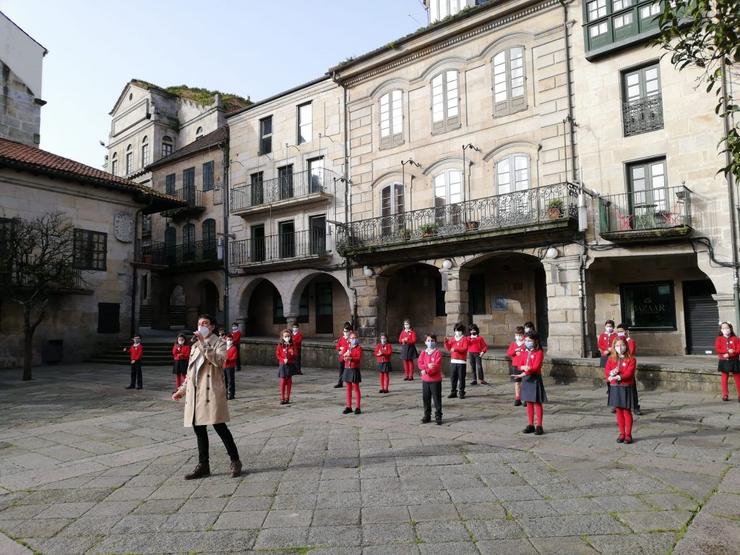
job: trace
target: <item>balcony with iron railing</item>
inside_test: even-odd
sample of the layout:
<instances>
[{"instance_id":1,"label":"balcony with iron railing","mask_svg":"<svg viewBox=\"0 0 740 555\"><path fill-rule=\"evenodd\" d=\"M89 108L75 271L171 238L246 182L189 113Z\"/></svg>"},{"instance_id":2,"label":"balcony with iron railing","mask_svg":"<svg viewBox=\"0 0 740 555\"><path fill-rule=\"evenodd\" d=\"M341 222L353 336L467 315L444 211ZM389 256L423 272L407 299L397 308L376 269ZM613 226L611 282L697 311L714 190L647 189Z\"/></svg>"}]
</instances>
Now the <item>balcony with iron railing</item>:
<instances>
[{"instance_id":1,"label":"balcony with iron railing","mask_svg":"<svg viewBox=\"0 0 740 555\"><path fill-rule=\"evenodd\" d=\"M92 286L83 276L83 270L75 268L67 268L57 274L60 278L50 281L44 282L43 287L54 294L92 294L93 291ZM0 286L11 286L18 287L22 289L33 289L38 287L38 276L30 275L22 275L7 269L4 265L0 265Z\"/></svg>"},{"instance_id":2,"label":"balcony with iron railing","mask_svg":"<svg viewBox=\"0 0 740 555\"><path fill-rule=\"evenodd\" d=\"M273 179L248 184L232 189L230 200L230 212L236 215L246 216L266 211L273 211L292 208L298 206L302 207L310 203L330 201L331 182L335 175L333 171L321 168L288 174Z\"/></svg>"},{"instance_id":3,"label":"balcony with iron railing","mask_svg":"<svg viewBox=\"0 0 740 555\"><path fill-rule=\"evenodd\" d=\"M262 236L236 241L231 241L229 245L230 261L231 266L244 268L256 266L261 267L267 265L281 265L290 266L298 263L303 264L312 259L322 259L327 257L331 254L325 229L316 229L299 231L266 236Z\"/></svg>"},{"instance_id":4,"label":"balcony with iron railing","mask_svg":"<svg viewBox=\"0 0 740 555\"><path fill-rule=\"evenodd\" d=\"M637 100L624 102L622 108L624 131L624 136L631 136L664 128L663 115L662 96L659 94Z\"/></svg>"},{"instance_id":5,"label":"balcony with iron railing","mask_svg":"<svg viewBox=\"0 0 740 555\"><path fill-rule=\"evenodd\" d=\"M577 203L579 188L571 183L561 183L456 203L405 212L395 215L370 218L338 226L337 237L337 251L344 256L369 255L380 252L398 251L401 255L412 250L426 249L431 255L434 249L447 252L452 245L458 252L478 252L482 249L490 249L491 241L497 241L502 244L522 241L526 235L540 232L549 235L570 228L577 220L578 212Z\"/></svg>"},{"instance_id":6,"label":"balcony with iron railing","mask_svg":"<svg viewBox=\"0 0 740 555\"><path fill-rule=\"evenodd\" d=\"M135 262L141 265L160 270L179 270L196 266L200 269L219 267L223 264L219 256L219 249L216 239L189 243L169 245L163 242L156 242L149 244L137 244Z\"/></svg>"},{"instance_id":7,"label":"balcony with iron railing","mask_svg":"<svg viewBox=\"0 0 740 555\"><path fill-rule=\"evenodd\" d=\"M681 184L681 186L653 189L646 191L637 191L599 197L600 236L614 242L633 242L663 240L686 236L692 231L691 202L692 191Z\"/></svg>"},{"instance_id":8,"label":"balcony with iron railing","mask_svg":"<svg viewBox=\"0 0 740 555\"><path fill-rule=\"evenodd\" d=\"M171 196L186 203L186 206L161 212L162 216L174 219L184 218L190 216L203 212L206 208L203 196L203 192L193 187L186 187L167 193Z\"/></svg>"}]
</instances>

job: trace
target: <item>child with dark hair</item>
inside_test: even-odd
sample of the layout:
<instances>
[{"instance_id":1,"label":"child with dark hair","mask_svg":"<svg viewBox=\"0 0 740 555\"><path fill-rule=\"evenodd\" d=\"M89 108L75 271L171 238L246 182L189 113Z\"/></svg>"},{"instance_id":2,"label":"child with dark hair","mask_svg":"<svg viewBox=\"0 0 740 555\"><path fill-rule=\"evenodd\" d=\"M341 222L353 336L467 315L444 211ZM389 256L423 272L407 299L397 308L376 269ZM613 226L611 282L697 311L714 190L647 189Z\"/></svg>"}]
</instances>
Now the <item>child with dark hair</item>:
<instances>
[{"instance_id":1,"label":"child with dark hair","mask_svg":"<svg viewBox=\"0 0 740 555\"><path fill-rule=\"evenodd\" d=\"M401 358L405 374L404 381L413 381L414 377L414 360L418 355L416 347L417 335L411 325L410 319L406 318L403 323L403 329L399 336L399 342L401 346Z\"/></svg>"},{"instance_id":2,"label":"child with dark hair","mask_svg":"<svg viewBox=\"0 0 740 555\"><path fill-rule=\"evenodd\" d=\"M348 414L352 412L352 396L353 390L355 395L355 408L354 413L357 415L361 414L361 393L360 389L361 377L361 372L360 368L362 353L362 348L359 344L359 339L356 332L352 331L349 336L349 347L343 354L344 362L343 381L346 385L346 406L342 414Z\"/></svg>"},{"instance_id":3,"label":"child with dark hair","mask_svg":"<svg viewBox=\"0 0 740 555\"><path fill-rule=\"evenodd\" d=\"M278 372L278 376L280 380L280 389L281 405L290 404L290 398L292 386L292 376L295 372L295 363L296 357L293 342L291 330L285 329L280 333L280 340L276 347L276 356L279 365Z\"/></svg>"},{"instance_id":4,"label":"child with dark hair","mask_svg":"<svg viewBox=\"0 0 740 555\"><path fill-rule=\"evenodd\" d=\"M718 370L721 374L722 400L729 401L729 375L732 374L738 396L738 402L740 402L740 363L738 358L740 355L740 339L735 334L733 326L728 322L721 322L719 333L715 341L715 352L719 358L718 366Z\"/></svg>"},{"instance_id":5,"label":"child with dark hair","mask_svg":"<svg viewBox=\"0 0 740 555\"><path fill-rule=\"evenodd\" d=\"M424 412L421 423L429 423L431 420L431 406L433 400L435 409L435 420L437 425L442 425L442 396L441 392L442 378L441 366L442 358L440 351L437 348L437 340L436 335L427 335L425 341L426 348L420 355L418 361L418 366L421 371L423 398L423 408Z\"/></svg>"},{"instance_id":6,"label":"child with dark hair","mask_svg":"<svg viewBox=\"0 0 740 555\"><path fill-rule=\"evenodd\" d=\"M133 389L135 388L141 390L143 387L142 361L143 353L143 347L141 341L141 336L135 335L132 339L133 344L129 347L123 349L124 352L128 352L130 354L131 376L130 385L125 389Z\"/></svg>"},{"instance_id":7,"label":"child with dark hair","mask_svg":"<svg viewBox=\"0 0 740 555\"><path fill-rule=\"evenodd\" d=\"M605 376L610 385L608 397L608 405L615 409L619 433L617 443L632 444L632 427L633 421L632 412L635 408L637 401L634 388L634 378L636 366L636 361L630 352L625 339L619 338L614 342L611 354L605 368Z\"/></svg>"},{"instance_id":8,"label":"child with dark hair","mask_svg":"<svg viewBox=\"0 0 740 555\"><path fill-rule=\"evenodd\" d=\"M293 337L293 344L295 349L296 355L296 375L303 375L302 368L302 349L303 335L297 322L294 322L291 328L292 333Z\"/></svg>"},{"instance_id":9,"label":"child with dark hair","mask_svg":"<svg viewBox=\"0 0 740 555\"><path fill-rule=\"evenodd\" d=\"M525 351L520 358L520 368L521 372L518 376L522 379L521 397L527 404L528 426L522 431L526 434L533 432L537 435L543 435L543 403L548 402L542 378L541 372L544 356L538 334L527 334L524 341ZM535 412L537 417L537 427L534 426L534 420Z\"/></svg>"},{"instance_id":10,"label":"child with dark hair","mask_svg":"<svg viewBox=\"0 0 740 555\"><path fill-rule=\"evenodd\" d=\"M225 387L227 394L227 399L232 401L235 397L235 372L238 359L238 348L235 344L232 334L225 335L226 355L223 366Z\"/></svg>"},{"instance_id":11,"label":"child with dark hair","mask_svg":"<svg viewBox=\"0 0 740 555\"><path fill-rule=\"evenodd\" d=\"M477 385L479 380L481 384L487 384L484 378L482 362L482 356L488 351L488 345L480 333L479 327L475 324L471 324L469 332L469 346L468 351L472 374L472 378L471 385Z\"/></svg>"},{"instance_id":12,"label":"child with dark hair","mask_svg":"<svg viewBox=\"0 0 740 555\"><path fill-rule=\"evenodd\" d=\"M180 388L186 377L189 357L190 355L190 346L186 344L186 338L184 334L180 333L177 337L176 341L172 348L173 362L173 372L176 376L176 389Z\"/></svg>"},{"instance_id":13,"label":"child with dark hair","mask_svg":"<svg viewBox=\"0 0 740 555\"><path fill-rule=\"evenodd\" d=\"M466 362L469 344L469 340L465 335L465 326L458 322L454 327L454 337L445 339L444 347L450 352L451 386L451 392L447 398L454 398L458 397L458 387L459 389L459 399L465 399L466 371Z\"/></svg>"},{"instance_id":14,"label":"child with dark hair","mask_svg":"<svg viewBox=\"0 0 740 555\"><path fill-rule=\"evenodd\" d=\"M534 323L530 321L526 322L525 322L523 326L525 335L528 334L537 334L536 329Z\"/></svg>"},{"instance_id":15,"label":"child with dark hair","mask_svg":"<svg viewBox=\"0 0 740 555\"><path fill-rule=\"evenodd\" d=\"M391 364L392 346L388 342L386 333L382 332L380 335L379 341L376 345L374 353L377 361L377 369L379 373L380 383L379 393L389 393L389 374L391 370Z\"/></svg>"},{"instance_id":16,"label":"child with dark hair","mask_svg":"<svg viewBox=\"0 0 740 555\"><path fill-rule=\"evenodd\" d=\"M340 336L336 342L335 348L338 354L338 369L339 373L337 384L333 387L338 388L343 388L343 377L345 365L345 354L350 348L349 338L352 328L350 322L345 322L343 328L342 336Z\"/></svg>"},{"instance_id":17,"label":"child with dark hair","mask_svg":"<svg viewBox=\"0 0 740 555\"><path fill-rule=\"evenodd\" d=\"M524 326L517 326L515 329L514 340L508 347L506 355L510 360L510 375L514 382L515 397L514 406L522 406L521 395L521 385L522 379L517 375L520 374L519 366L520 356L525 352L524 341Z\"/></svg>"},{"instance_id":18,"label":"child with dark hair","mask_svg":"<svg viewBox=\"0 0 740 555\"><path fill-rule=\"evenodd\" d=\"M605 368L607 360L609 356L612 345L616 337L615 330L615 324L613 320L606 320L604 327L604 331L599 335L598 342L598 347L600 355L600 364L602 368Z\"/></svg>"}]
</instances>

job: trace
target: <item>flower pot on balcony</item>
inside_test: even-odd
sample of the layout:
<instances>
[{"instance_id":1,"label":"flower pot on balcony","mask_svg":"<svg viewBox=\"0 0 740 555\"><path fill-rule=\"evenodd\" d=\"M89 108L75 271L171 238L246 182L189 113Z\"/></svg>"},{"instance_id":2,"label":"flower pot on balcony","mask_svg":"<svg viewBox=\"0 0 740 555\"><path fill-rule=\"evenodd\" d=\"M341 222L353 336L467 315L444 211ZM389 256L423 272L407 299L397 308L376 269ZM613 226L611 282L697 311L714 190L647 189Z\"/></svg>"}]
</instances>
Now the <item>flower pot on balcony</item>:
<instances>
[{"instance_id":1,"label":"flower pot on balcony","mask_svg":"<svg viewBox=\"0 0 740 555\"><path fill-rule=\"evenodd\" d=\"M152 262L152 255L150 254L146 254L148 255L143 255L143 263L146 264L151 264Z\"/></svg>"},{"instance_id":2,"label":"flower pot on balcony","mask_svg":"<svg viewBox=\"0 0 740 555\"><path fill-rule=\"evenodd\" d=\"M563 212L563 203L562 199L558 198L554 198L549 201L547 205L548 213L548 217L553 220L562 218Z\"/></svg>"},{"instance_id":3,"label":"flower pot on balcony","mask_svg":"<svg viewBox=\"0 0 740 555\"><path fill-rule=\"evenodd\" d=\"M426 238L435 236L437 233L437 225L433 224L427 224L420 226L421 235Z\"/></svg>"},{"instance_id":4,"label":"flower pot on balcony","mask_svg":"<svg viewBox=\"0 0 740 555\"><path fill-rule=\"evenodd\" d=\"M480 223L479 221L468 221L465 223L466 231L475 231L479 229Z\"/></svg>"}]
</instances>

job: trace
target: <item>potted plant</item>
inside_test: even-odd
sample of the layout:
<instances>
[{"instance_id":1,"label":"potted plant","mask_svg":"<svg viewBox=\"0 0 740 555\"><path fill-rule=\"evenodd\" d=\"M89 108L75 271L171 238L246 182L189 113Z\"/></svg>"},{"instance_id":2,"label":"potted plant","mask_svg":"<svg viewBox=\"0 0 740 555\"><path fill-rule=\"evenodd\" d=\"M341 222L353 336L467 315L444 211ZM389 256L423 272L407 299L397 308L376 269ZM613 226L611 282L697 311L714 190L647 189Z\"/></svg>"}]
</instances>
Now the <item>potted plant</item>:
<instances>
[{"instance_id":1,"label":"potted plant","mask_svg":"<svg viewBox=\"0 0 740 555\"><path fill-rule=\"evenodd\" d=\"M470 220L465 222L465 226L467 231L474 231L478 229L481 222L477 221Z\"/></svg>"},{"instance_id":2,"label":"potted plant","mask_svg":"<svg viewBox=\"0 0 740 555\"><path fill-rule=\"evenodd\" d=\"M549 201L547 205L548 211L548 215L550 219L558 219L562 217L563 213L563 200L559 198L554 198Z\"/></svg>"},{"instance_id":3,"label":"potted plant","mask_svg":"<svg viewBox=\"0 0 740 555\"><path fill-rule=\"evenodd\" d=\"M424 224L419 227L423 237L430 237L436 235L438 227L436 224Z\"/></svg>"}]
</instances>

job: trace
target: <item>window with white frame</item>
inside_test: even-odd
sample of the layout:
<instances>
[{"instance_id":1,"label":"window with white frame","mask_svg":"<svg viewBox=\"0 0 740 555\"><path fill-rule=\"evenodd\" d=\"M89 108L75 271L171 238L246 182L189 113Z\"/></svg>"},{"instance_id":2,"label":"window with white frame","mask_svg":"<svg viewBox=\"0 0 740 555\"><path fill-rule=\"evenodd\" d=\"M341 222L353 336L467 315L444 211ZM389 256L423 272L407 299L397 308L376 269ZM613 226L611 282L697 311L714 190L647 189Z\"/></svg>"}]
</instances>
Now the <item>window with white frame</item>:
<instances>
[{"instance_id":1,"label":"window with white frame","mask_svg":"<svg viewBox=\"0 0 740 555\"><path fill-rule=\"evenodd\" d=\"M430 23L432 23L444 19L449 16L454 16L460 11L469 6L474 6L477 2L474 0L429 0L428 4Z\"/></svg>"},{"instance_id":2,"label":"window with white frame","mask_svg":"<svg viewBox=\"0 0 740 555\"><path fill-rule=\"evenodd\" d=\"M403 143L403 94L401 90L394 90L380 96L380 147L385 148L397 146Z\"/></svg>"},{"instance_id":3,"label":"window with white frame","mask_svg":"<svg viewBox=\"0 0 740 555\"><path fill-rule=\"evenodd\" d=\"M311 141L312 137L312 103L310 102L298 106L298 129L297 144L302 144Z\"/></svg>"},{"instance_id":4,"label":"window with white frame","mask_svg":"<svg viewBox=\"0 0 740 555\"><path fill-rule=\"evenodd\" d=\"M164 136L162 140L161 149L161 153L162 157L169 156L173 151L173 142L172 138L168 136Z\"/></svg>"},{"instance_id":5,"label":"window with white frame","mask_svg":"<svg viewBox=\"0 0 740 555\"><path fill-rule=\"evenodd\" d=\"M462 171L457 169L451 169L442 172L434 177L433 181L434 185L435 203L435 221L437 225L455 224L459 223L461 215L457 205L463 201L462 178Z\"/></svg>"},{"instance_id":6,"label":"window with white frame","mask_svg":"<svg viewBox=\"0 0 740 555\"><path fill-rule=\"evenodd\" d=\"M118 174L118 166L117 153L113 153L112 155L111 164L111 174L115 176Z\"/></svg>"},{"instance_id":7,"label":"window with white frame","mask_svg":"<svg viewBox=\"0 0 740 555\"><path fill-rule=\"evenodd\" d=\"M201 138L203 135L203 129L202 127L198 127L196 130L195 140L196 138L196 140Z\"/></svg>"},{"instance_id":8,"label":"window with white frame","mask_svg":"<svg viewBox=\"0 0 740 555\"><path fill-rule=\"evenodd\" d=\"M133 149L131 144L129 144L126 149L125 161L125 165L126 175L132 174L133 168Z\"/></svg>"},{"instance_id":9,"label":"window with white frame","mask_svg":"<svg viewBox=\"0 0 740 555\"><path fill-rule=\"evenodd\" d=\"M525 154L512 154L497 161L495 169L497 194L503 194L530 189L531 179L529 163L529 156Z\"/></svg>"},{"instance_id":10,"label":"window with white frame","mask_svg":"<svg viewBox=\"0 0 740 555\"><path fill-rule=\"evenodd\" d=\"M381 228L384 235L397 232L403 227L404 221L403 217L404 209L404 192L402 183L394 183L381 188Z\"/></svg>"},{"instance_id":11,"label":"window with white frame","mask_svg":"<svg viewBox=\"0 0 740 555\"><path fill-rule=\"evenodd\" d=\"M456 70L449 70L436 75L431 81L432 109L432 133L439 133L460 127L459 86L459 72Z\"/></svg>"},{"instance_id":12,"label":"window with white frame","mask_svg":"<svg viewBox=\"0 0 740 555\"><path fill-rule=\"evenodd\" d=\"M142 140L141 152L142 168L146 167L150 162L150 152L148 140L148 136L144 136Z\"/></svg>"},{"instance_id":13,"label":"window with white frame","mask_svg":"<svg viewBox=\"0 0 740 555\"><path fill-rule=\"evenodd\" d=\"M493 59L493 83L494 105L494 116L501 116L511 114L526 109L527 105L525 81L524 47L518 46L497 53Z\"/></svg>"},{"instance_id":14,"label":"window with white frame","mask_svg":"<svg viewBox=\"0 0 740 555\"><path fill-rule=\"evenodd\" d=\"M607 4L606 0L593 0L587 3L588 21L593 21L607 15Z\"/></svg>"}]
</instances>

